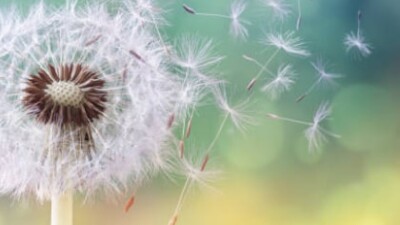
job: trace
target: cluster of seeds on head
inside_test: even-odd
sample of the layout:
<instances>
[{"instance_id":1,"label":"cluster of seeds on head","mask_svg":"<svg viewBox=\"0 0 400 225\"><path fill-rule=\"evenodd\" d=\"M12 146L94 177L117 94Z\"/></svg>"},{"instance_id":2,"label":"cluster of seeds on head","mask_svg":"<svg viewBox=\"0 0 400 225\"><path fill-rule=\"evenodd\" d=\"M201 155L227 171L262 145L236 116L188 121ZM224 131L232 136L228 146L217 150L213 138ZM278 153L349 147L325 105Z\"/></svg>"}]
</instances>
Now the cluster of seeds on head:
<instances>
[{"instance_id":1,"label":"cluster of seeds on head","mask_svg":"<svg viewBox=\"0 0 400 225\"><path fill-rule=\"evenodd\" d=\"M105 81L100 78L99 74L88 69L79 64L62 65L57 68L52 65L48 65L48 70L42 69L35 75L31 75L27 82L27 86L24 90L25 95L23 101L25 107L29 110L30 114L35 115L38 120L44 123L54 123L63 126L68 124L71 125L84 126L89 124L101 116L105 109L106 97L107 93L103 89Z\"/></svg>"},{"instance_id":2,"label":"cluster of seeds on head","mask_svg":"<svg viewBox=\"0 0 400 225\"><path fill-rule=\"evenodd\" d=\"M55 103L65 106L75 107L79 107L84 97L84 95L80 88L72 82L64 81L61 81L53 83L47 87L46 92L52 98Z\"/></svg>"}]
</instances>

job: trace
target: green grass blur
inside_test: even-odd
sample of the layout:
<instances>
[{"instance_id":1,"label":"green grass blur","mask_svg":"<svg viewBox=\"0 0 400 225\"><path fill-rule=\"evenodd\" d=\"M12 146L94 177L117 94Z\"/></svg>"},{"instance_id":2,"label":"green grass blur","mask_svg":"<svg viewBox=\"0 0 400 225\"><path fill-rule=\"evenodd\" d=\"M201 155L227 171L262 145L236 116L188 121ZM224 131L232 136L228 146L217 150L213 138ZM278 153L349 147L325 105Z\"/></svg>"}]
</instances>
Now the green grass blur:
<instances>
[{"instance_id":1,"label":"green grass blur","mask_svg":"<svg viewBox=\"0 0 400 225\"><path fill-rule=\"evenodd\" d=\"M241 58L243 54L249 54L262 61L266 60L273 50L263 47L259 42L265 32L294 30L297 16L296 0L288 0L293 10L289 19L283 24L271 16L271 11L262 6L258 0L248 0L249 6L244 17L253 24L249 27L250 37L246 42L235 41L229 34L229 21L193 16L184 12L180 4L185 3L200 11L228 14L231 0L200 1L196 0L159 0L168 11L166 16L170 24L161 31L172 39L190 33L214 39L217 46L215 51L227 57L220 66L224 79L229 80L228 95L233 102L250 96L258 102L251 109L257 121L257 126L248 126L245 132L237 131L230 123L226 126L213 152L210 168L216 168L222 171L221 175L210 185L214 188L202 188L191 191L177 224L203 225L396 225L400 224L400 105L398 100L400 96L400 0L369 1L365 0L302 0L303 21L299 34L313 53L311 58L297 58L282 54L271 64L271 68L277 68L280 62L289 62L294 65L298 75L298 82L291 91L274 102L259 91L260 83L250 95L245 89L248 82L258 71L257 67ZM161 176L139 190L135 204L129 213L123 213L126 196L114 203L100 200L84 203L82 199L75 202L75 225L166 225L175 207L183 181L171 181ZM311 120L313 112L323 100L333 104L332 119L325 124L331 130L341 135L340 139L330 139L319 152L308 152L302 126L268 119L265 114L272 113L303 120ZM3 196L0 202L0 225L30 225L49 224L49 204L19 202ZM213 107L200 108L194 120L190 146L206 147L215 134L221 117ZM335 88L318 88L300 103L296 103L295 99L306 90L316 77L310 63L320 56L329 62L333 71L343 75ZM363 11L362 30L368 41L373 47L373 54L367 58L358 58L345 52L343 41L345 34L356 29L356 14L359 9ZM0 5L4 7L13 3L26 10L33 3L29 0L8 1L0 0ZM48 1L58 5L62 0Z\"/></svg>"}]
</instances>

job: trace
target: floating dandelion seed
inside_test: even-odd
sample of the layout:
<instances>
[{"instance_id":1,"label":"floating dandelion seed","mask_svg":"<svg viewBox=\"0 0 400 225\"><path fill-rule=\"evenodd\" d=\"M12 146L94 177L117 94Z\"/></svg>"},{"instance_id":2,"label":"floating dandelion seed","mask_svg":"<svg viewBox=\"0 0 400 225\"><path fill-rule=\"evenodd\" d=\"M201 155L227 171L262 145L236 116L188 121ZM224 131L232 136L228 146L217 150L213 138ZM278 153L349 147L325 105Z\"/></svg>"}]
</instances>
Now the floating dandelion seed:
<instances>
[{"instance_id":1,"label":"floating dandelion seed","mask_svg":"<svg viewBox=\"0 0 400 225\"><path fill-rule=\"evenodd\" d=\"M308 51L304 48L304 44L300 38L295 36L294 32L286 32L283 34L267 34L262 43L267 46L273 46L277 48L277 49L281 49L289 54L290 54L307 57L311 55L309 51Z\"/></svg>"},{"instance_id":2,"label":"floating dandelion seed","mask_svg":"<svg viewBox=\"0 0 400 225\"><path fill-rule=\"evenodd\" d=\"M214 88L214 94L218 101L218 105L225 114L216 134L206 150L205 149L205 154L201 161L201 165L191 162L194 160L187 159L180 151L180 158L182 159L182 163L185 169L186 180L183 186L176 206L173 214L168 224L171 225L176 224L179 214L182 209L185 200L188 195L189 190L196 184L199 184L203 186L209 187L208 183L210 179L216 176L218 172L206 170L206 167L209 162L210 158L210 154L221 135L224 127L227 122L229 118L239 130L243 130L245 124L253 123L252 118L246 114L244 112L247 107L247 101L240 104L235 107L231 107L226 100L226 93L220 88Z\"/></svg>"},{"instance_id":3,"label":"floating dandelion seed","mask_svg":"<svg viewBox=\"0 0 400 225\"><path fill-rule=\"evenodd\" d=\"M262 72L266 72L272 77L261 89L261 91L265 92L272 98L270 99L275 99L279 97L279 95L286 91L288 91L295 81L294 80L295 73L293 70L291 65L281 65L278 69L276 73L271 72L268 68L266 68L259 62L255 59L247 55L243 55L243 58L255 64L259 67ZM258 78L253 78L249 83L247 87L248 90L252 89L256 82Z\"/></svg>"},{"instance_id":4,"label":"floating dandelion seed","mask_svg":"<svg viewBox=\"0 0 400 225\"><path fill-rule=\"evenodd\" d=\"M309 126L305 131L305 136L308 141L309 149L310 152L320 149L323 142L327 140L327 135L336 138L340 138L340 136L329 131L322 127L321 123L329 117L331 112L331 106L327 103L322 103L318 108L313 118L313 122L308 122L289 118L280 116L275 114L268 114L268 117L275 120L281 120L302 125Z\"/></svg>"},{"instance_id":5,"label":"floating dandelion seed","mask_svg":"<svg viewBox=\"0 0 400 225\"><path fill-rule=\"evenodd\" d=\"M300 96L298 97L296 101L299 102L301 101L313 91L318 85L323 84L334 84L335 82L334 80L338 78L343 77L339 74L330 73L326 71L326 67L327 65L321 59L317 59L317 61L312 63L311 64L316 71L317 77L317 78L314 83L310 86L308 90Z\"/></svg>"},{"instance_id":6,"label":"floating dandelion seed","mask_svg":"<svg viewBox=\"0 0 400 225\"><path fill-rule=\"evenodd\" d=\"M220 82L220 81L214 77L217 77L218 73L214 68L222 61L223 57L219 56L214 53L213 44L212 40L204 38L199 38L198 35L184 35L176 41L175 45L176 51L175 63L183 70L183 73L189 73L197 77L201 80L206 83L212 84L216 84ZM214 76L209 76L208 74L212 74Z\"/></svg>"},{"instance_id":7,"label":"floating dandelion seed","mask_svg":"<svg viewBox=\"0 0 400 225\"><path fill-rule=\"evenodd\" d=\"M289 5L287 4L282 0L262 0L265 6L269 7L272 11L274 15L275 16L280 19L283 20L289 16L291 12Z\"/></svg>"},{"instance_id":8,"label":"floating dandelion seed","mask_svg":"<svg viewBox=\"0 0 400 225\"><path fill-rule=\"evenodd\" d=\"M231 4L230 15L216 14L211 13L197 12L196 10L189 6L185 4L182 5L183 9L188 13L193 15L209 17L216 17L225 19L229 19L231 22L230 29L230 33L236 38L244 40L248 37L248 31L245 25L249 25L249 22L245 20L241 19L241 15L242 15L246 8L247 4L245 1L241 0L236 0Z\"/></svg>"},{"instance_id":9,"label":"floating dandelion seed","mask_svg":"<svg viewBox=\"0 0 400 225\"><path fill-rule=\"evenodd\" d=\"M236 105L232 106L228 103L227 98L227 96L224 88L216 88L214 89L214 93L217 103L217 104L222 111L225 115L223 125L229 117L231 121L232 121L236 128L242 131L245 129L246 125L253 124L254 124L253 118L249 114L248 110L249 106L249 100L247 99L243 101Z\"/></svg>"},{"instance_id":10,"label":"floating dandelion seed","mask_svg":"<svg viewBox=\"0 0 400 225\"><path fill-rule=\"evenodd\" d=\"M347 34L344 41L344 45L346 46L346 51L349 52L355 50L362 56L365 57L369 56L372 53L370 44L366 43L365 37L362 34L361 27L360 29L362 15L361 11L358 11L357 22L357 33L351 32Z\"/></svg>"},{"instance_id":11,"label":"floating dandelion seed","mask_svg":"<svg viewBox=\"0 0 400 225\"><path fill-rule=\"evenodd\" d=\"M281 65L278 69L274 78L261 88L262 91L267 93L271 98L271 99L275 99L279 97L279 95L286 91L288 91L295 82L294 79L295 73L293 70L291 65Z\"/></svg>"}]
</instances>

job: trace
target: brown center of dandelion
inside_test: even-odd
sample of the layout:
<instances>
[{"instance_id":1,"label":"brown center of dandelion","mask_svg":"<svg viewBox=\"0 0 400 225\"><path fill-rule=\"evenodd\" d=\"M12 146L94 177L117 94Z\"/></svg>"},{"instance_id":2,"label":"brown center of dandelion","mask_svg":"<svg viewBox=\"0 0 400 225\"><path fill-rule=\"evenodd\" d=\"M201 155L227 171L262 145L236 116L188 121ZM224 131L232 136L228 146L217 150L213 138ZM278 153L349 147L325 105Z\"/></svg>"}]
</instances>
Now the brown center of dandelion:
<instances>
[{"instance_id":1,"label":"brown center of dandelion","mask_svg":"<svg viewBox=\"0 0 400 225\"><path fill-rule=\"evenodd\" d=\"M107 93L103 89L105 81L100 78L99 74L84 67L80 64L74 64L64 65L57 68L49 64L47 70L41 69L37 74L31 75L27 82L27 87L23 90L25 94L23 101L24 106L28 109L30 114L35 115L38 120L46 124L53 123L62 126L69 124L80 126L85 126L97 119L102 115L105 109L106 97Z\"/></svg>"}]
</instances>

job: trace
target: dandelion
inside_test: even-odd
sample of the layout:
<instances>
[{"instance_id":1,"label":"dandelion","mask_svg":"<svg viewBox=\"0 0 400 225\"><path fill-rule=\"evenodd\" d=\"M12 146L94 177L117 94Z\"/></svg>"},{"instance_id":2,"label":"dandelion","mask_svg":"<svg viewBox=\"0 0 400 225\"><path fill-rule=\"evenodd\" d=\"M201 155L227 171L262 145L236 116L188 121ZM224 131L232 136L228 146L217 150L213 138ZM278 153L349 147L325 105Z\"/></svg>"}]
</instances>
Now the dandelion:
<instances>
[{"instance_id":1,"label":"dandelion","mask_svg":"<svg viewBox=\"0 0 400 225\"><path fill-rule=\"evenodd\" d=\"M268 117L275 120L280 120L298 124L307 126L307 129L305 131L305 136L308 141L308 148L310 152L320 149L321 145L327 140L327 135L336 138L340 138L340 136L327 130L321 126L321 123L325 121L329 117L331 113L331 106L327 103L322 103L318 108L314 115L312 122L308 122L289 118L280 116L275 114L268 114Z\"/></svg>"},{"instance_id":2,"label":"dandelion","mask_svg":"<svg viewBox=\"0 0 400 225\"><path fill-rule=\"evenodd\" d=\"M231 5L230 13L229 15L217 14L210 13L198 12L196 10L185 4L182 6L185 11L190 14L200 16L211 17L215 17L219 18L228 19L231 21L230 30L231 35L234 37L239 39L244 40L248 37L248 31L245 25L249 25L249 22L245 20L241 19L241 17L246 8L247 5L245 1L241 0L235 0Z\"/></svg>"},{"instance_id":3,"label":"dandelion","mask_svg":"<svg viewBox=\"0 0 400 225\"><path fill-rule=\"evenodd\" d=\"M280 19L283 20L289 16L291 12L290 9L289 5L287 4L282 0L263 0L264 5L270 8L275 16Z\"/></svg>"},{"instance_id":4,"label":"dandelion","mask_svg":"<svg viewBox=\"0 0 400 225\"><path fill-rule=\"evenodd\" d=\"M308 51L304 48L304 44L300 38L295 36L294 32L288 32L281 34L268 34L262 42L264 45L269 46L273 46L286 52L286 53L294 55L307 57L311 55L309 51Z\"/></svg>"},{"instance_id":5,"label":"dandelion","mask_svg":"<svg viewBox=\"0 0 400 225\"><path fill-rule=\"evenodd\" d=\"M361 11L358 11L358 15L357 20L358 21L357 26L357 33L351 32L347 34L344 40L344 44L347 52L353 51L357 51L361 56L365 57L369 56L372 52L370 44L367 43L364 36L362 34L361 27L360 29L362 15Z\"/></svg>"},{"instance_id":6,"label":"dandelion","mask_svg":"<svg viewBox=\"0 0 400 225\"><path fill-rule=\"evenodd\" d=\"M289 90L294 83L295 83L294 79L295 73L293 70L291 65L281 65L278 69L274 78L261 88L262 91L268 93L271 98L271 99L275 99L282 93Z\"/></svg>"},{"instance_id":7,"label":"dandelion","mask_svg":"<svg viewBox=\"0 0 400 225\"><path fill-rule=\"evenodd\" d=\"M340 74L330 73L326 71L326 63L324 63L321 59L317 59L317 61L312 63L311 64L315 70L316 72L317 78L313 84L308 88L308 90L299 97L298 97L296 101L299 102L301 101L313 91L318 85L323 84L335 84L334 80L341 77L341 75Z\"/></svg>"},{"instance_id":8,"label":"dandelion","mask_svg":"<svg viewBox=\"0 0 400 225\"><path fill-rule=\"evenodd\" d=\"M107 4L95 3L79 9L74 1L67 1L65 7L56 10L41 3L31 11L27 17L19 17L15 11L3 12L0 21L0 71L4 74L0 78L0 124L0 143L2 150L0 157L0 192L13 194L16 198L32 195L40 200L52 200L52 224L72 224L72 195L78 192L89 196L100 191L111 197L126 190L129 185L138 186L157 171L170 171L173 152L171 146L175 140L173 129L184 122L193 109L212 88L195 74L174 70L177 66L165 49L164 43L151 23L143 26L142 8L136 10L127 0L122 6L112 12L107 11Z\"/></svg>"}]
</instances>

